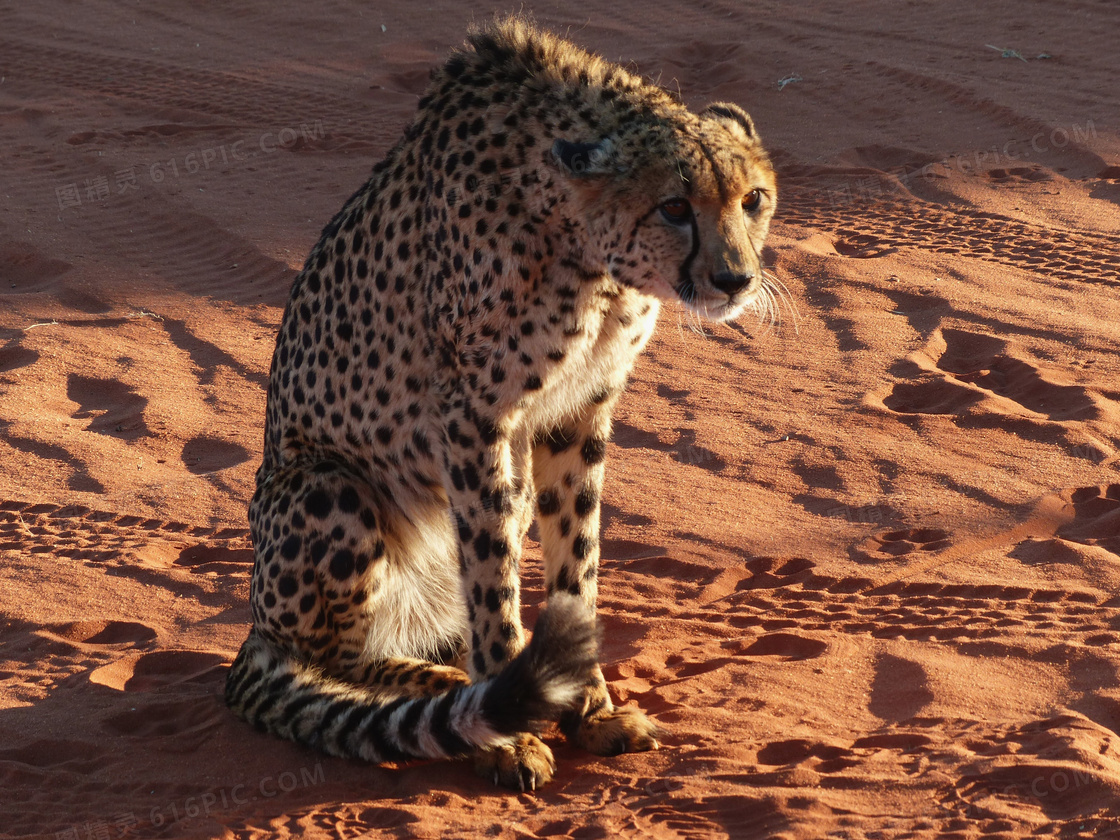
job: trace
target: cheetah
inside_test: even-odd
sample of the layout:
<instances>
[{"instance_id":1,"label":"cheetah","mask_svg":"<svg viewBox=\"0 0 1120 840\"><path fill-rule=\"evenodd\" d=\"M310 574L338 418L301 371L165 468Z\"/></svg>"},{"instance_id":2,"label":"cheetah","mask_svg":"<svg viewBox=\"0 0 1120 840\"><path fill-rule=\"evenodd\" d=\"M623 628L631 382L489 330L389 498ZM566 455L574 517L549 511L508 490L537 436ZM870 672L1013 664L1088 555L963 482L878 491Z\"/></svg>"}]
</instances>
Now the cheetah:
<instances>
[{"instance_id":1,"label":"cheetah","mask_svg":"<svg viewBox=\"0 0 1120 840\"><path fill-rule=\"evenodd\" d=\"M776 298L759 256L776 204L776 177L750 117L737 105L718 101L696 114L659 87L515 16L477 31L432 76L412 125L326 227L294 283L277 338L269 380L263 457L248 513L256 555L250 590L252 626L227 676L226 703L257 728L332 754L376 763L472 756L477 770L500 785L532 790L549 781L557 767L540 734L553 723L578 747L604 755L658 748L659 728L637 708L614 706L599 664L595 612L599 558L600 499L612 410L666 300L716 322L771 309ZM522 626L519 581L521 546L536 515L548 595L529 642Z\"/></svg>"}]
</instances>

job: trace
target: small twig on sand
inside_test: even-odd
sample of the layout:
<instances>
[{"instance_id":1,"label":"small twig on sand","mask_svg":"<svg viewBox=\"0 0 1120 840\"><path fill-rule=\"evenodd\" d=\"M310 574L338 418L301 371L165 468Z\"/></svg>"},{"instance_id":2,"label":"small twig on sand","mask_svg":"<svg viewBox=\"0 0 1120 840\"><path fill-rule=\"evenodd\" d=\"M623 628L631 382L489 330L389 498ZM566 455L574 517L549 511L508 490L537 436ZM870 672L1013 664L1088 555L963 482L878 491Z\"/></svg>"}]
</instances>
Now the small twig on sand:
<instances>
[{"instance_id":1,"label":"small twig on sand","mask_svg":"<svg viewBox=\"0 0 1120 840\"><path fill-rule=\"evenodd\" d=\"M1027 62L1027 59L1023 57L1021 51L1008 48L1002 48L988 44L987 47L1000 52L1002 58L1017 58L1022 61Z\"/></svg>"},{"instance_id":2,"label":"small twig on sand","mask_svg":"<svg viewBox=\"0 0 1120 840\"><path fill-rule=\"evenodd\" d=\"M137 309L129 313L126 317L130 319L148 318L152 318L156 320L163 321L164 319L162 315L145 309Z\"/></svg>"}]
</instances>

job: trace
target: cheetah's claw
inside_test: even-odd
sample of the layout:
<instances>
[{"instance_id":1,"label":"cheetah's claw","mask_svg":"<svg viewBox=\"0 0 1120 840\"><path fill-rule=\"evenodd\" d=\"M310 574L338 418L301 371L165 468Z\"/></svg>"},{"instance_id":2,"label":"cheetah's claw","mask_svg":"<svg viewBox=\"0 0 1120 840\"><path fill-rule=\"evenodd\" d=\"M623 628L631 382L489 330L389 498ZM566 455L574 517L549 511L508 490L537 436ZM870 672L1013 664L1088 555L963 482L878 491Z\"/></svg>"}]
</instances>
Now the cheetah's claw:
<instances>
[{"instance_id":1,"label":"cheetah's claw","mask_svg":"<svg viewBox=\"0 0 1120 840\"><path fill-rule=\"evenodd\" d=\"M519 736L513 744L488 749L475 754L475 771L484 778L491 778L496 786L502 786L531 792L551 781L556 768L555 761L551 749L536 736L527 733Z\"/></svg>"}]
</instances>

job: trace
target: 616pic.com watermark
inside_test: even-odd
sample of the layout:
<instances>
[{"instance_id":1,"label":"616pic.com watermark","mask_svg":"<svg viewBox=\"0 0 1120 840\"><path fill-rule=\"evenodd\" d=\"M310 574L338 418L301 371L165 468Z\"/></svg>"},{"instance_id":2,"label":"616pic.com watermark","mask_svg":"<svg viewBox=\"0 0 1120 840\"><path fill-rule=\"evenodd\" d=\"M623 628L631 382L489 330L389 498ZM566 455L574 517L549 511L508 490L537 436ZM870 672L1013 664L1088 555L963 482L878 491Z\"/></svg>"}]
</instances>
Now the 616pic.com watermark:
<instances>
[{"instance_id":1,"label":"616pic.com watermark","mask_svg":"<svg viewBox=\"0 0 1120 840\"><path fill-rule=\"evenodd\" d=\"M229 811L252 802L280 797L296 790L317 786L326 782L323 765L320 761L312 767L300 767L298 771L286 771L262 778L256 783L241 783L209 791L177 801L169 801L135 811L122 812L110 818L97 819L56 832L54 840L112 840L128 836L141 827L148 826L156 828L171 826L182 821Z\"/></svg>"},{"instance_id":2,"label":"616pic.com watermark","mask_svg":"<svg viewBox=\"0 0 1120 840\"><path fill-rule=\"evenodd\" d=\"M222 166L226 166L295 147L299 143L324 139L327 135L323 120L317 120L312 123L301 123L298 128L288 127L262 133L257 139L210 146L146 163L118 169L110 174L99 174L59 186L55 189L59 211L105 202L115 195L123 195L140 189L142 183L160 184L167 180L188 177Z\"/></svg>"}]
</instances>

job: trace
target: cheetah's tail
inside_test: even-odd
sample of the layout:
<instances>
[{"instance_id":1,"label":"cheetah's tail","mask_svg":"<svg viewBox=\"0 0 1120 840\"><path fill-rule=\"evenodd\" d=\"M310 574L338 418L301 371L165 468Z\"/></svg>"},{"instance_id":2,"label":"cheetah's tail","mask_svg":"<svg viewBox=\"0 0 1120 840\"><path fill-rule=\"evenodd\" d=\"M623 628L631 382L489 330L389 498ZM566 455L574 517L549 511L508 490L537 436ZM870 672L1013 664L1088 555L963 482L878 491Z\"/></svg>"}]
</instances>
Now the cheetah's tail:
<instances>
[{"instance_id":1,"label":"cheetah's tail","mask_svg":"<svg viewBox=\"0 0 1120 840\"><path fill-rule=\"evenodd\" d=\"M225 695L228 706L259 729L335 755L375 762L456 757L512 742L517 733L535 731L575 705L592 676L598 658L593 613L576 597L556 592L538 620L530 644L496 676L478 684L457 686L442 694L423 698L392 698L382 691L336 680L281 653L251 631L228 675Z\"/></svg>"}]
</instances>

